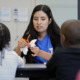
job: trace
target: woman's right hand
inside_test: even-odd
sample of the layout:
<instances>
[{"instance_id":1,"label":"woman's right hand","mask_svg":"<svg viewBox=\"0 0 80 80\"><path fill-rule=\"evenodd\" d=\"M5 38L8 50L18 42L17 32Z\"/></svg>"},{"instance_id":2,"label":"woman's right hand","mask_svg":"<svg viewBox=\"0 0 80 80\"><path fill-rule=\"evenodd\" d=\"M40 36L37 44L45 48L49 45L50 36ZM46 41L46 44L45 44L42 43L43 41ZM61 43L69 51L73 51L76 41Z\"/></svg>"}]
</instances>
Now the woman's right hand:
<instances>
[{"instance_id":1,"label":"woman's right hand","mask_svg":"<svg viewBox=\"0 0 80 80\"><path fill-rule=\"evenodd\" d=\"M18 47L21 48L27 46L27 42L25 40L21 39L18 41Z\"/></svg>"},{"instance_id":2,"label":"woman's right hand","mask_svg":"<svg viewBox=\"0 0 80 80\"><path fill-rule=\"evenodd\" d=\"M20 57L21 55L20 47L21 48L27 46L27 42L23 39L20 39L18 42L18 46L15 51Z\"/></svg>"}]
</instances>

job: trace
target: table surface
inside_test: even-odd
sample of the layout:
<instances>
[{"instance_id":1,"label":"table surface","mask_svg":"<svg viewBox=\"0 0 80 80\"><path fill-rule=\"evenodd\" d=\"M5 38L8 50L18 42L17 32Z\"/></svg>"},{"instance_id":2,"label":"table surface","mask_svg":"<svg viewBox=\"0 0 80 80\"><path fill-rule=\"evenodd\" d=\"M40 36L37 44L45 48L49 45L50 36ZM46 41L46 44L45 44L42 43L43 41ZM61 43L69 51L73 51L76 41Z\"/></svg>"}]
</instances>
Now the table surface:
<instances>
[{"instance_id":1,"label":"table surface","mask_svg":"<svg viewBox=\"0 0 80 80\"><path fill-rule=\"evenodd\" d=\"M24 68L46 68L46 64L26 64L25 63Z\"/></svg>"},{"instance_id":2,"label":"table surface","mask_svg":"<svg viewBox=\"0 0 80 80\"><path fill-rule=\"evenodd\" d=\"M53 77L52 73L46 69L46 65L44 64L26 64L24 68L18 68L16 73L16 77L25 77L32 78L30 77L42 78L46 78L44 77L49 78Z\"/></svg>"}]
</instances>

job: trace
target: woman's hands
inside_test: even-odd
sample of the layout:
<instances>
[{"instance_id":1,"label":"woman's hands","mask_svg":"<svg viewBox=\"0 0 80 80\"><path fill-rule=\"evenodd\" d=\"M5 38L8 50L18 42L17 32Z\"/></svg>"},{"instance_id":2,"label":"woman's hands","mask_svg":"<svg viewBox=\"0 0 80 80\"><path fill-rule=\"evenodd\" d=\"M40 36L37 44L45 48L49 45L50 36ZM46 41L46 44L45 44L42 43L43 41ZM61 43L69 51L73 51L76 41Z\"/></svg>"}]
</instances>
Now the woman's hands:
<instances>
[{"instance_id":1,"label":"woman's hands","mask_svg":"<svg viewBox=\"0 0 80 80\"><path fill-rule=\"evenodd\" d=\"M46 52L39 49L39 47L31 47L30 45L28 46L30 49L34 54L31 55L33 56L36 57L34 56L39 56L47 60L49 60L51 58L52 54ZM18 48L16 50L17 54L20 55L21 55L20 47L21 48L27 46L28 43L24 40L22 39L21 38L18 42Z\"/></svg>"}]
</instances>

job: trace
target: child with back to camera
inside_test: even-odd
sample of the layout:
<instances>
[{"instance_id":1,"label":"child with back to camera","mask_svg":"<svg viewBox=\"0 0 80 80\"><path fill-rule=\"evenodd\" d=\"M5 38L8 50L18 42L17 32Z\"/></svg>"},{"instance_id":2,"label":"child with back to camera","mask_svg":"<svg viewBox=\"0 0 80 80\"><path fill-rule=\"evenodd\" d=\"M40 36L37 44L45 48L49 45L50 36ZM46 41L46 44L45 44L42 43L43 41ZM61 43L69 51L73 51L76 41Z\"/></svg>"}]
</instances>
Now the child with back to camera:
<instances>
[{"instance_id":1,"label":"child with back to camera","mask_svg":"<svg viewBox=\"0 0 80 80\"><path fill-rule=\"evenodd\" d=\"M80 80L80 20L68 20L64 22L61 27L61 43L63 47L64 48L57 48L54 53L54 54L50 60L48 61L46 66L48 67L46 68L52 71L52 75L57 79L55 80Z\"/></svg>"},{"instance_id":2,"label":"child with back to camera","mask_svg":"<svg viewBox=\"0 0 80 80\"><path fill-rule=\"evenodd\" d=\"M18 67L23 67L24 66L23 62L24 63L22 58L15 53L15 52L11 50L10 41L10 34L9 30L6 25L5 25L1 23L0 24L0 80L14 80L15 76L16 70Z\"/></svg>"}]
</instances>

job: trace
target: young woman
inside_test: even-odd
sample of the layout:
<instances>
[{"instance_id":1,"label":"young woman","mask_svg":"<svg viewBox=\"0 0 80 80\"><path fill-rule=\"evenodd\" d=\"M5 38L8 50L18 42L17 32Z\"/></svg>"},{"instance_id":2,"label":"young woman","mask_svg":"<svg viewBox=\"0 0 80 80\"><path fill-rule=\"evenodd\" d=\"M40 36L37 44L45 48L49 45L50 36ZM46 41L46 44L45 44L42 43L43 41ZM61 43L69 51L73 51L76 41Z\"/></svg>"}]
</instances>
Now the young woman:
<instances>
[{"instance_id":1,"label":"young woman","mask_svg":"<svg viewBox=\"0 0 80 80\"><path fill-rule=\"evenodd\" d=\"M9 29L6 27L7 26L1 23L0 24L0 80L14 80L17 67L23 67L23 63L24 63L22 58L15 53L15 52L10 49L10 34Z\"/></svg>"},{"instance_id":2,"label":"young woman","mask_svg":"<svg viewBox=\"0 0 80 80\"><path fill-rule=\"evenodd\" d=\"M37 39L36 46L37 47L32 48L34 47L30 47L28 52L26 56L25 55L26 60L26 64L27 62L30 63L46 63L51 57L54 52L55 48L59 46L60 46L60 29L53 18L52 13L50 9L47 5L37 5L33 10L31 17L30 22L27 29L24 34L23 38L27 39L27 37L29 37L29 41L34 40L32 39ZM16 52L19 54L17 55L22 55L20 49L21 48L27 45L27 42L25 40L21 39L18 41L18 49L17 47ZM29 36L30 34L30 38Z\"/></svg>"}]
</instances>

